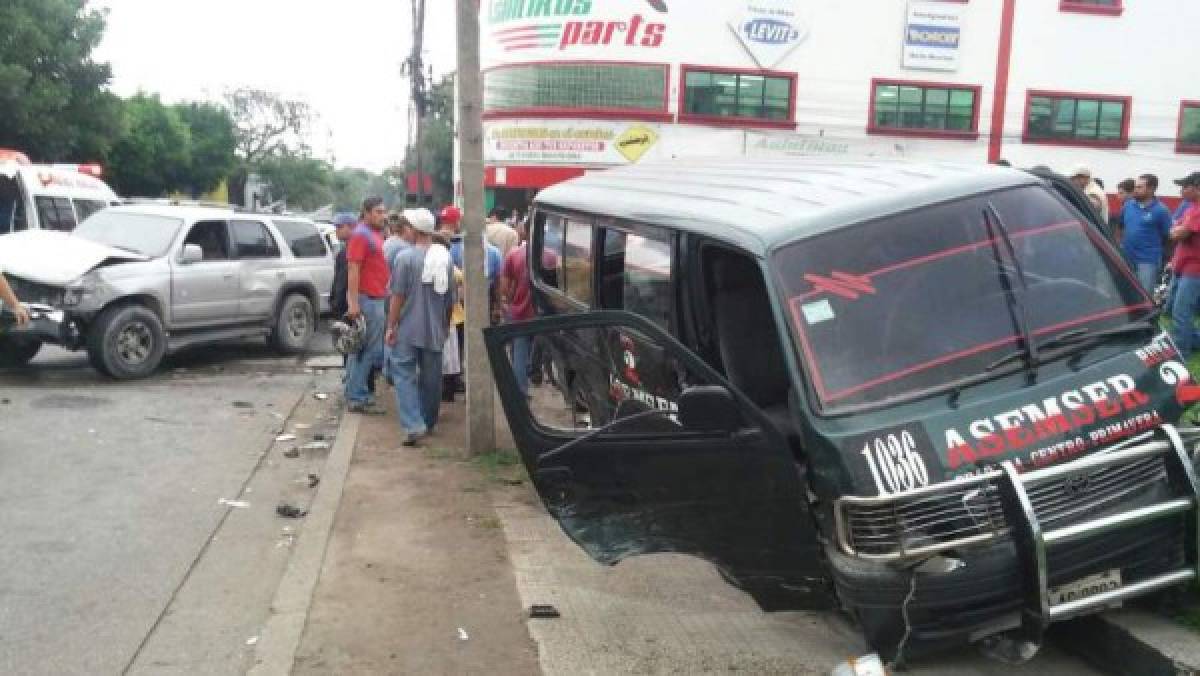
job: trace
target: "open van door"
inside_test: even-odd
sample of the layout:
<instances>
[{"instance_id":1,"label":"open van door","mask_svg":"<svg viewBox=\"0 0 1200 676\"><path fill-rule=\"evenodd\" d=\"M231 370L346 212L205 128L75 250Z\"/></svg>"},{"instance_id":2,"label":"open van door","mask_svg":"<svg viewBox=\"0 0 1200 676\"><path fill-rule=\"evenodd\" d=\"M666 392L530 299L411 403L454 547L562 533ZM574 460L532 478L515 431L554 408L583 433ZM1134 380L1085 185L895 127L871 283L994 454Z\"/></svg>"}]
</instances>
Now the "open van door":
<instances>
[{"instance_id":1,"label":"open van door","mask_svg":"<svg viewBox=\"0 0 1200 676\"><path fill-rule=\"evenodd\" d=\"M750 593L765 610L826 608L833 599L800 472L783 436L755 406L694 354L648 320L626 312L595 312L551 317L484 330L485 338L496 382L516 445L544 505L568 535L596 561L612 565L630 556L660 552L686 553L713 561L728 580ZM571 387L550 383L530 387L525 397L512 364L530 362L523 350L553 348L568 338L593 348L587 352L571 351L580 380ZM577 393L579 387L602 390L568 400L562 392Z\"/></svg>"}]
</instances>

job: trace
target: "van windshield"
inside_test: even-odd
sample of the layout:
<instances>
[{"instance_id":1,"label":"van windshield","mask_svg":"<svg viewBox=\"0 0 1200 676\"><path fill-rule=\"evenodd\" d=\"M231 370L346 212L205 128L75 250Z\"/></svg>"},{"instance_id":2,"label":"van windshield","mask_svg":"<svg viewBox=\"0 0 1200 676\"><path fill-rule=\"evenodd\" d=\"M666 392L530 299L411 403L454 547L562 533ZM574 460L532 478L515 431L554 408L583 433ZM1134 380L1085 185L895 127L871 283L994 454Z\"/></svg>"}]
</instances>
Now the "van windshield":
<instances>
[{"instance_id":1,"label":"van windshield","mask_svg":"<svg viewBox=\"0 0 1200 676\"><path fill-rule=\"evenodd\" d=\"M845 228L790 244L776 253L772 263L785 290L797 342L815 391L825 409L867 404L935 388L984 373L990 364L1021 346L1021 309L1035 342L1081 328L1097 330L1129 322L1145 314L1152 304L1111 246L1070 209L1043 187L1031 186L956 201ZM1020 273L1008 250L1005 235L1011 240ZM1023 271L1027 292L1019 283Z\"/></svg>"},{"instance_id":2,"label":"van windshield","mask_svg":"<svg viewBox=\"0 0 1200 676\"><path fill-rule=\"evenodd\" d=\"M131 213L109 210L105 210L96 213L85 220L74 231L72 236L81 237L105 245L154 258L166 255L182 224L182 219L155 215Z\"/></svg>"}]
</instances>

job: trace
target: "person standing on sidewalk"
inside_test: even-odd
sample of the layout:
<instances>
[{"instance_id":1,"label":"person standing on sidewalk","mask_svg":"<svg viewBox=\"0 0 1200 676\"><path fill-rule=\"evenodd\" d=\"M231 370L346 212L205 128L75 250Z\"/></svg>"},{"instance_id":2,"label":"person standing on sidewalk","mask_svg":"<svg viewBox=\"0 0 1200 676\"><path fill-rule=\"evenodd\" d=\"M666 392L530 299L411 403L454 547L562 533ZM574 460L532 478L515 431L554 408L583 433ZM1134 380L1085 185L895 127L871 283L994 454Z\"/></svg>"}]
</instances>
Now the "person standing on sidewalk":
<instances>
[{"instance_id":1,"label":"person standing on sidewalk","mask_svg":"<svg viewBox=\"0 0 1200 676\"><path fill-rule=\"evenodd\" d=\"M508 321L517 322L531 319L536 316L533 301L532 287L529 277L527 255L529 245L527 240L515 248L504 258L499 286L499 295ZM528 395L530 375L531 339L528 335L514 339L512 346L512 366L520 390L523 395Z\"/></svg>"},{"instance_id":2,"label":"person standing on sidewalk","mask_svg":"<svg viewBox=\"0 0 1200 676\"><path fill-rule=\"evenodd\" d=\"M1184 215L1181 221L1170 230L1170 238L1177 243L1172 261L1175 278L1175 287L1170 309L1173 322L1171 335L1176 347L1185 361L1197 346L1195 342L1196 334L1194 323L1197 304L1200 299L1200 206L1193 206Z\"/></svg>"},{"instance_id":3,"label":"person standing on sidewalk","mask_svg":"<svg viewBox=\"0 0 1200 676\"><path fill-rule=\"evenodd\" d=\"M1152 293L1158 283L1162 265L1164 243L1169 237L1172 225L1171 215L1167 209L1156 197L1158 178L1151 174L1143 174L1136 181L1132 199L1125 201L1121 214L1123 228L1122 241L1122 251L1126 260L1134 270L1139 281L1145 290Z\"/></svg>"},{"instance_id":4,"label":"person standing on sidewalk","mask_svg":"<svg viewBox=\"0 0 1200 676\"><path fill-rule=\"evenodd\" d=\"M1173 221L1178 222L1186 215L1187 211L1200 201L1200 171L1189 174L1187 177L1174 181L1176 185L1180 186L1181 194L1181 202L1172 215Z\"/></svg>"},{"instance_id":5,"label":"person standing on sidewalk","mask_svg":"<svg viewBox=\"0 0 1200 676\"><path fill-rule=\"evenodd\" d=\"M369 385L373 370L382 364L388 273L383 251L382 230L388 214L380 197L370 197L363 201L360 220L347 244L348 279L346 296L348 308L346 316L353 321L361 316L365 319L366 327L362 350L349 356L345 395L349 412L381 415L384 411L372 400Z\"/></svg>"},{"instance_id":6,"label":"person standing on sidewalk","mask_svg":"<svg viewBox=\"0 0 1200 676\"><path fill-rule=\"evenodd\" d=\"M1103 223L1107 223L1109 218L1109 212L1107 196L1103 188L1094 180L1091 169L1085 165L1080 164L1071 169L1069 176L1070 180L1089 200L1095 208Z\"/></svg>"},{"instance_id":7,"label":"person standing on sidewalk","mask_svg":"<svg viewBox=\"0 0 1200 676\"><path fill-rule=\"evenodd\" d=\"M516 230L505 221L505 211L500 208L494 208L488 215L484 231L486 240L498 249L502 257L506 257L519 243L519 236Z\"/></svg>"},{"instance_id":8,"label":"person standing on sidewalk","mask_svg":"<svg viewBox=\"0 0 1200 676\"><path fill-rule=\"evenodd\" d=\"M387 321L386 342L389 346L389 370L394 383L398 415L405 432L404 446L414 446L437 425L441 402L443 348L447 340L456 293L454 282L454 267L447 248L434 242L435 219L427 209L415 209L404 212L415 234L414 246L398 255L392 272L390 290L391 296Z\"/></svg>"}]
</instances>

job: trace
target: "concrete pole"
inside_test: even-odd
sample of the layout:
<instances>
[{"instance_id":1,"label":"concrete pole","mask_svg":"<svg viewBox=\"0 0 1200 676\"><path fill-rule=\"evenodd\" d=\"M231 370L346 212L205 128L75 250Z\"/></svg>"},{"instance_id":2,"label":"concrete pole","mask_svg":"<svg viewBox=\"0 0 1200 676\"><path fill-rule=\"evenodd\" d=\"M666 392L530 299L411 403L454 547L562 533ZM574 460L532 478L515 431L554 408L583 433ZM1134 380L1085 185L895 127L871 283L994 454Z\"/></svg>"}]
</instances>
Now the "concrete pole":
<instances>
[{"instance_id":1,"label":"concrete pole","mask_svg":"<svg viewBox=\"0 0 1200 676\"><path fill-rule=\"evenodd\" d=\"M490 324L490 315L483 243L484 215L484 185L482 110L482 85L480 67L479 21L479 0L457 0L457 88L460 171L463 195L464 256L466 297L466 362L464 370L467 383L467 445L470 452L476 455L495 451L494 404L494 385L481 330Z\"/></svg>"}]
</instances>

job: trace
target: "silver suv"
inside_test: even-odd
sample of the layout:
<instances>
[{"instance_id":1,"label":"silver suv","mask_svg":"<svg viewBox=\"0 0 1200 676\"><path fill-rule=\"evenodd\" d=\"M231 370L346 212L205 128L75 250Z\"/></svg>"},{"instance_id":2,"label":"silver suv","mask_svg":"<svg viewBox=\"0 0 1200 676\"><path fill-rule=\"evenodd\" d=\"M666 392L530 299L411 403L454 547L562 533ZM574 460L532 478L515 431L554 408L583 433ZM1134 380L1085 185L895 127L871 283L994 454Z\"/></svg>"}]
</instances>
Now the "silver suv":
<instances>
[{"instance_id":1,"label":"silver suv","mask_svg":"<svg viewBox=\"0 0 1200 676\"><path fill-rule=\"evenodd\" d=\"M32 359L44 342L58 344L72 350L86 349L92 366L115 379L136 379L152 374L165 354L198 344L263 337L284 354L304 350L313 335L319 313L327 310L334 265L333 255L313 222L299 218L240 213L230 209L155 204L113 207L89 217L70 234L37 230L8 236L0 244L0 264L21 301L28 305L35 320L19 331L0 321L0 367L23 365Z\"/></svg>"}]
</instances>

